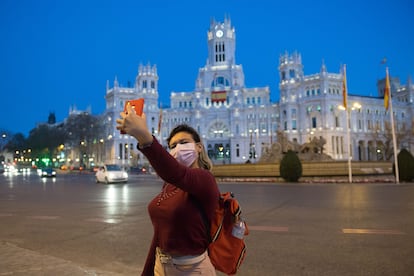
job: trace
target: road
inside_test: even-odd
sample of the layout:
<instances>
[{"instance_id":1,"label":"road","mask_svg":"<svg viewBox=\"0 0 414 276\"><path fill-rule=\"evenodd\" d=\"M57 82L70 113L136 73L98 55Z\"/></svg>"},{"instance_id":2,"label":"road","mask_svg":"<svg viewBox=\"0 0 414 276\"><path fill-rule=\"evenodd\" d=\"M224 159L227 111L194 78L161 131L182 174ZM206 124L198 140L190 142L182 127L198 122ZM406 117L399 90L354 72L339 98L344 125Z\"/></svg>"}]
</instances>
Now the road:
<instances>
[{"instance_id":1,"label":"road","mask_svg":"<svg viewBox=\"0 0 414 276\"><path fill-rule=\"evenodd\" d=\"M414 184L395 184L389 183L339 184L219 183L221 191L233 191L239 200L251 234L246 238L248 249L246 259L238 275L414 275ZM146 207L150 199L160 190L162 183L157 177L150 175L132 175L128 184L96 184L92 174L75 174L59 175L54 179L42 179L35 174L25 175L0 175L0 275L138 275L141 271L152 235L152 230Z\"/></svg>"}]
</instances>

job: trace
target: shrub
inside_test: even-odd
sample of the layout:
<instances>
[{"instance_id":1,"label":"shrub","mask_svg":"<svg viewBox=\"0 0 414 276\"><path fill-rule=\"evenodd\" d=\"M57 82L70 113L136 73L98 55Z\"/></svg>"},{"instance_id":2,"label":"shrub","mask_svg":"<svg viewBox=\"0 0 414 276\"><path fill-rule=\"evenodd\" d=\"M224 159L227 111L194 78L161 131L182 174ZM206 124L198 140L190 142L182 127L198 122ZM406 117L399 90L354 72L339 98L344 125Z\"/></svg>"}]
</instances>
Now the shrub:
<instances>
[{"instance_id":1,"label":"shrub","mask_svg":"<svg viewBox=\"0 0 414 276\"><path fill-rule=\"evenodd\" d=\"M297 182L298 180L302 175L302 166L301 162L296 153L290 150L284 155L280 163L280 174L283 179L288 182Z\"/></svg>"},{"instance_id":2,"label":"shrub","mask_svg":"<svg viewBox=\"0 0 414 276\"><path fill-rule=\"evenodd\" d=\"M413 180L414 178L414 158L412 154L407 150L406 149L402 149L397 156L398 160L399 174L399 180L409 182ZM395 164L393 164L393 173L395 176Z\"/></svg>"}]
</instances>

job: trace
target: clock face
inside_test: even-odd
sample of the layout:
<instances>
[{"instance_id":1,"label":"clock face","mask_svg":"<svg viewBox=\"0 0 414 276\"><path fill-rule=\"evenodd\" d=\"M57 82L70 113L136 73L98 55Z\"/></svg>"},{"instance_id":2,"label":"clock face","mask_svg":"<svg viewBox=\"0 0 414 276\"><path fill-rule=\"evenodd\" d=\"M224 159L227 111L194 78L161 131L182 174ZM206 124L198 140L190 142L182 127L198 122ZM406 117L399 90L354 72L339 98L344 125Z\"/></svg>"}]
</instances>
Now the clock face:
<instances>
[{"instance_id":1,"label":"clock face","mask_svg":"<svg viewBox=\"0 0 414 276\"><path fill-rule=\"evenodd\" d=\"M220 38L223 36L223 31L222 30L218 30L216 33L216 35L219 39Z\"/></svg>"}]
</instances>

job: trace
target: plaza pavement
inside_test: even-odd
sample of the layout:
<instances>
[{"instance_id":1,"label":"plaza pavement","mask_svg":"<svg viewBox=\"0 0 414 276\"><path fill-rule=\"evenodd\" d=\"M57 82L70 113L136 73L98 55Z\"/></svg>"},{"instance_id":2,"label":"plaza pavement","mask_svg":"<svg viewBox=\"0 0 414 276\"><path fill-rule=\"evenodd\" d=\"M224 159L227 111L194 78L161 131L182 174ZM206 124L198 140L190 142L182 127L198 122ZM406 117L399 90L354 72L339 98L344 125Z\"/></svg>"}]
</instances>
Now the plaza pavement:
<instances>
[{"instance_id":1,"label":"plaza pavement","mask_svg":"<svg viewBox=\"0 0 414 276\"><path fill-rule=\"evenodd\" d=\"M87 275L94 276L92 275L107 276L118 276L122 274L116 274L116 273L101 271L94 269L80 266L72 262L55 257L43 254L30 250L21 248L8 242L0 242L0 275L3 276L7 275L20 276L26 275L35 276L63 276L67 275L73 276L75 275L80 276Z\"/></svg>"},{"instance_id":2,"label":"plaza pavement","mask_svg":"<svg viewBox=\"0 0 414 276\"><path fill-rule=\"evenodd\" d=\"M121 274L111 272L95 270L94 268L82 267L75 263L62 259L19 247L10 243L4 241L0 243L0 276L11 275L15 276L26 275L40 276L71 275L77 275L81 276L85 275L108 276L120 276ZM353 183L391 183L395 182L395 178L391 175L379 175L375 176L353 176ZM301 178L300 183L348 183L348 177L330 177L320 178L313 177ZM217 181L228 182L226 181L239 182L257 182L282 183L283 179L261 178L222 178Z\"/></svg>"}]
</instances>

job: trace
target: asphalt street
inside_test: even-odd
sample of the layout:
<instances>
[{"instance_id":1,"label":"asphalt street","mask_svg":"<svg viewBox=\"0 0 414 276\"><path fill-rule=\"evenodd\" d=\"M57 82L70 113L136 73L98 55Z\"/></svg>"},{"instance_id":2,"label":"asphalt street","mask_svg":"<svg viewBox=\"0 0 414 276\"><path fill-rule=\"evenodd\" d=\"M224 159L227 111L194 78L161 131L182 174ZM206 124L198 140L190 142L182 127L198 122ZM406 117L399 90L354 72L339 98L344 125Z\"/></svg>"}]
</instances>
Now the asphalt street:
<instances>
[{"instance_id":1,"label":"asphalt street","mask_svg":"<svg viewBox=\"0 0 414 276\"><path fill-rule=\"evenodd\" d=\"M242 211L251 232L246 239L248 248L246 260L237 275L414 275L414 183L397 184L391 183L300 183L224 182L219 184L221 190L234 192L241 203ZM161 189L162 181L153 175L132 175L128 184L96 184L92 174L70 174L44 179L34 174L0 175L0 275L139 275L145 260L153 229L146 210L149 200Z\"/></svg>"}]
</instances>

